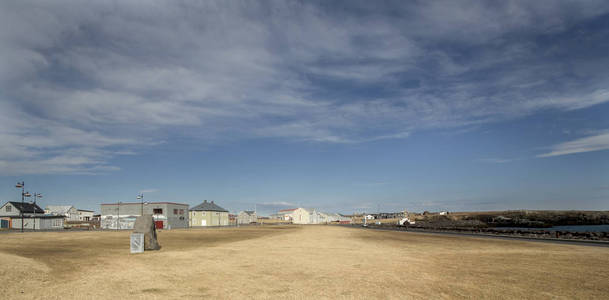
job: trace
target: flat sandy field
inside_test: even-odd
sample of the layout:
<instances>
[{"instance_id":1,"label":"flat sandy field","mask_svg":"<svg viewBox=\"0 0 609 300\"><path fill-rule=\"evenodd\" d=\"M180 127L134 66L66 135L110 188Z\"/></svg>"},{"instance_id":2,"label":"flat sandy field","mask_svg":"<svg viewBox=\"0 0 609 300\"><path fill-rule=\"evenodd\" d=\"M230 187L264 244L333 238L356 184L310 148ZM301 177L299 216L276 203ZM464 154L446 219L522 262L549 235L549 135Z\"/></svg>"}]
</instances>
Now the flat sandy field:
<instances>
[{"instance_id":1,"label":"flat sandy field","mask_svg":"<svg viewBox=\"0 0 609 300\"><path fill-rule=\"evenodd\" d=\"M302 299L321 298L410 298L427 299L450 298L477 298L584 299L609 297L609 248L413 233L366 230L333 226L268 226L234 228L175 230L158 232L162 250L129 255L129 231L18 233L0 234L0 298L88 299L95 298L276 298Z\"/></svg>"}]
</instances>

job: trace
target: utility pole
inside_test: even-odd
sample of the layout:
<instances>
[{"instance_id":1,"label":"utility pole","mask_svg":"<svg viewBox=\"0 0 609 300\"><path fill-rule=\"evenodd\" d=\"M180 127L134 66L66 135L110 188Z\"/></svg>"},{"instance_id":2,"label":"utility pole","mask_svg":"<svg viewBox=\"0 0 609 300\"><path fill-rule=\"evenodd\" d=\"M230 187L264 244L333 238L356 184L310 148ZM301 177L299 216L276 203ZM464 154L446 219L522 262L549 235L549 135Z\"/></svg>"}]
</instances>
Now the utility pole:
<instances>
[{"instance_id":1,"label":"utility pole","mask_svg":"<svg viewBox=\"0 0 609 300\"><path fill-rule=\"evenodd\" d=\"M20 211L21 219L21 232L25 231L24 230L24 214L23 216L24 202L25 193L24 188L25 184L23 180L22 182L18 182L16 185L16 188L21 188L22 190L21 194L22 198L22 203Z\"/></svg>"},{"instance_id":2,"label":"utility pole","mask_svg":"<svg viewBox=\"0 0 609 300\"><path fill-rule=\"evenodd\" d=\"M34 193L33 195L34 199L34 228L33 228L35 231L36 221L36 210L37 206L36 201L37 198L42 198L42 194L38 193ZM39 226L41 225L40 223Z\"/></svg>"},{"instance_id":3,"label":"utility pole","mask_svg":"<svg viewBox=\"0 0 609 300\"><path fill-rule=\"evenodd\" d=\"M119 230L120 224L119 217L120 219L120 201L118 201L117 206L117 231Z\"/></svg>"},{"instance_id":4,"label":"utility pole","mask_svg":"<svg viewBox=\"0 0 609 300\"><path fill-rule=\"evenodd\" d=\"M36 198L37 194L35 193L33 193L34 200L33 203L34 204L33 208L34 214L33 214L34 216L33 227L34 232L36 228L35 229L36 223Z\"/></svg>"},{"instance_id":5,"label":"utility pole","mask_svg":"<svg viewBox=\"0 0 609 300\"><path fill-rule=\"evenodd\" d=\"M143 216L144 204L144 196L142 192L141 194L137 196L137 199L141 200L141 216Z\"/></svg>"}]
</instances>

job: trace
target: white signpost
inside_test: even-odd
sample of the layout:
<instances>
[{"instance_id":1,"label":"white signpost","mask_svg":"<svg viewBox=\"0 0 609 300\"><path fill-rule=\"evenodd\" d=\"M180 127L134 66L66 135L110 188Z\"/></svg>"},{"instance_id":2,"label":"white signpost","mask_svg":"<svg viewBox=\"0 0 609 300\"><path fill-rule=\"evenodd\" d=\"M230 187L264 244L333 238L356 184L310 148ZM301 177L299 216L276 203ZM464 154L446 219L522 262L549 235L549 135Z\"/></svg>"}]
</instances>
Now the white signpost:
<instances>
[{"instance_id":1,"label":"white signpost","mask_svg":"<svg viewBox=\"0 0 609 300\"><path fill-rule=\"evenodd\" d=\"M144 251L144 234L142 233L131 233L130 242L130 247L131 253L143 253Z\"/></svg>"}]
</instances>

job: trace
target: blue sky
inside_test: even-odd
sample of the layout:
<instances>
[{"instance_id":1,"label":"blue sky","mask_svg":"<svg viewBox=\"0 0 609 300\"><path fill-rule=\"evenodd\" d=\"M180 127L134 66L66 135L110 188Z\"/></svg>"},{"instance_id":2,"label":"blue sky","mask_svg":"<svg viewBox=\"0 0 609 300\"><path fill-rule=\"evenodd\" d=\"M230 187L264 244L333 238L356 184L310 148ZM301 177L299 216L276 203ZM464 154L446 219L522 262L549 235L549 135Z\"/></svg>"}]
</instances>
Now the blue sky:
<instances>
[{"instance_id":1,"label":"blue sky","mask_svg":"<svg viewBox=\"0 0 609 300\"><path fill-rule=\"evenodd\" d=\"M69 204L97 210L102 202L131 201L142 191L148 201L171 201L196 204L207 198L234 212L257 207L264 215L285 207L302 206L343 213L403 210L609 209L609 5L604 1L501 1L379 1L243 1L174 1L83 3L76 1L3 1L0 5L0 184L0 201L19 198L14 182L25 180L28 191L44 193L42 204Z\"/></svg>"}]
</instances>

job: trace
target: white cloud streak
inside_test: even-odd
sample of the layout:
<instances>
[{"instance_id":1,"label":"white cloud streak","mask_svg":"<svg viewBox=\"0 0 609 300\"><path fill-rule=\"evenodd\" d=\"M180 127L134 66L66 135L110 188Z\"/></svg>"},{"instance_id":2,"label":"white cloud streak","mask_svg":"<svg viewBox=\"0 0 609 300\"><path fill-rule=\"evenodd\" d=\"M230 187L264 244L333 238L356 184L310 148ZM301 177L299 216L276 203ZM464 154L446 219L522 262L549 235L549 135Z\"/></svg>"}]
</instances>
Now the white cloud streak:
<instances>
[{"instance_id":1,"label":"white cloud streak","mask_svg":"<svg viewBox=\"0 0 609 300\"><path fill-rule=\"evenodd\" d=\"M169 2L159 1L149 5L124 0L117 4L64 1L43 2L0 2L0 156L0 174L39 173L94 173L120 169L109 162L117 155L132 154L138 146L159 144L175 136L191 138L208 143L245 138L277 138L320 143L357 143L406 138L415 131L432 128L451 128L500 121L549 109L568 110L585 108L609 101L606 88L609 82L602 57L589 57L594 63L559 62L538 57L541 48L529 39L511 41L508 37L525 32L531 36L561 33L575 24L609 12L607 2L559 3L552 6L526 2L491 5L472 1L466 5L452 1L403 3L392 9L363 2L350 2L347 9L333 9L309 3L252 1ZM573 65L580 81L562 71ZM569 45L555 45L569 53ZM472 49L467 53L459 53L460 49Z\"/></svg>"},{"instance_id":2,"label":"white cloud streak","mask_svg":"<svg viewBox=\"0 0 609 300\"><path fill-rule=\"evenodd\" d=\"M580 153L596 151L607 150L609 149L609 131L605 131L596 135L580 138L575 140L562 143L555 145L551 147L551 151L543 154L538 155L537 157L550 157L557 156Z\"/></svg>"}]
</instances>

